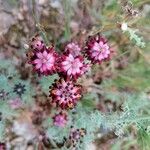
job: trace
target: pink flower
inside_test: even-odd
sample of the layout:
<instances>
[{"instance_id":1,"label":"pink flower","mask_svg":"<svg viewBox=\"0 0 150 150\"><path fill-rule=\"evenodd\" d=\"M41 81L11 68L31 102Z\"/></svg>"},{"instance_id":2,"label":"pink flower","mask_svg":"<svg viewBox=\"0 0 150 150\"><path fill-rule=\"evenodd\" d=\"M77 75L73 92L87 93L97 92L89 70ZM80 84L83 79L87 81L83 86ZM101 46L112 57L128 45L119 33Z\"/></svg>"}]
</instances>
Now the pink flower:
<instances>
[{"instance_id":1,"label":"pink flower","mask_svg":"<svg viewBox=\"0 0 150 150\"><path fill-rule=\"evenodd\" d=\"M65 48L65 52L69 52L71 54L75 57L79 55L80 55L81 49L77 43L72 42L68 44L67 44Z\"/></svg>"},{"instance_id":2,"label":"pink flower","mask_svg":"<svg viewBox=\"0 0 150 150\"><path fill-rule=\"evenodd\" d=\"M5 143L1 143L0 141L0 150L6 150L6 144Z\"/></svg>"},{"instance_id":3,"label":"pink flower","mask_svg":"<svg viewBox=\"0 0 150 150\"><path fill-rule=\"evenodd\" d=\"M40 51L33 51L33 55L30 59L30 63L34 66L34 70L38 72L40 74L46 75L50 75L54 73L56 70L56 66L55 66L57 55L54 51L53 47L49 48L45 48Z\"/></svg>"},{"instance_id":4,"label":"pink flower","mask_svg":"<svg viewBox=\"0 0 150 150\"><path fill-rule=\"evenodd\" d=\"M100 63L104 60L108 59L110 55L110 48L105 38L101 36L99 34L93 37L89 37L88 41L86 43L85 51L87 55L88 59L95 63Z\"/></svg>"},{"instance_id":5,"label":"pink flower","mask_svg":"<svg viewBox=\"0 0 150 150\"><path fill-rule=\"evenodd\" d=\"M54 84L50 91L50 96L52 99L52 103L55 103L57 106L62 108L63 109L70 109L74 108L74 107L78 101L81 97L81 87L80 85L76 85L72 82L74 81L66 81L63 79L59 79L61 80L57 80Z\"/></svg>"},{"instance_id":6,"label":"pink flower","mask_svg":"<svg viewBox=\"0 0 150 150\"><path fill-rule=\"evenodd\" d=\"M55 115L53 118L54 125L60 127L64 127L67 123L67 114L63 112L59 112L61 113Z\"/></svg>"},{"instance_id":7,"label":"pink flower","mask_svg":"<svg viewBox=\"0 0 150 150\"><path fill-rule=\"evenodd\" d=\"M17 98L13 99L8 102L11 108L13 109L17 109L21 107L22 106L22 102L20 98Z\"/></svg>"},{"instance_id":8,"label":"pink flower","mask_svg":"<svg viewBox=\"0 0 150 150\"><path fill-rule=\"evenodd\" d=\"M42 39L39 35L35 35L37 36L33 37L30 43L30 48L34 50L42 50L45 46L45 45Z\"/></svg>"},{"instance_id":9,"label":"pink flower","mask_svg":"<svg viewBox=\"0 0 150 150\"><path fill-rule=\"evenodd\" d=\"M60 60L59 68L59 72L61 73L67 77L71 78L76 79L82 75L84 71L86 66L84 62L84 60L82 56L77 56L75 57L71 54L67 54L69 55L63 55Z\"/></svg>"}]
</instances>

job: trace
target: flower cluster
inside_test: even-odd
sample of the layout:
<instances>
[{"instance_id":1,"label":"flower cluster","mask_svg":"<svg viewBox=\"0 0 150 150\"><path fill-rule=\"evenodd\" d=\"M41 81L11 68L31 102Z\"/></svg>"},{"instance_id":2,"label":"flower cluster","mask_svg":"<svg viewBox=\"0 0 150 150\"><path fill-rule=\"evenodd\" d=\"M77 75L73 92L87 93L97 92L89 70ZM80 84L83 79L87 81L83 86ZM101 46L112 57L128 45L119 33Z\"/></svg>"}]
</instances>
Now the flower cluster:
<instances>
[{"instance_id":1,"label":"flower cluster","mask_svg":"<svg viewBox=\"0 0 150 150\"><path fill-rule=\"evenodd\" d=\"M33 65L33 70L37 72L40 75L51 75L55 73L56 73L61 77L57 80L55 80L55 82L50 89L50 93L51 103L55 104L58 107L62 110L66 110L74 108L82 96L82 86L76 83L78 78L85 74L90 68L93 64L97 63L101 63L103 61L108 59L110 55L111 51L106 39L100 35L98 34L95 36L91 37L86 41L85 46L80 47L76 42L71 42L66 45L62 54L58 54L55 49L54 46L48 47L46 45L43 41L41 37L37 35L33 38L32 39L30 43L30 49L27 55L29 63ZM68 114L60 112L62 113L57 114L53 117L53 121L55 126L63 127L66 125L67 119L67 115Z\"/></svg>"}]
</instances>

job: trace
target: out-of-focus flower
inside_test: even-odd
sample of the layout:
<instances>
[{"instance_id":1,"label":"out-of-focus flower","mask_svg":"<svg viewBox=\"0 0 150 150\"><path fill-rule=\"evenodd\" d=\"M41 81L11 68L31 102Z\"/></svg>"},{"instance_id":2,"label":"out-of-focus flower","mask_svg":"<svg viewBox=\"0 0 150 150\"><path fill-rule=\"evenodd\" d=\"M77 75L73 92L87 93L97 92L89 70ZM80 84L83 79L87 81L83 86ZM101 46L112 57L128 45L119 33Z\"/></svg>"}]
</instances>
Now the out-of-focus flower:
<instances>
[{"instance_id":1,"label":"out-of-focus flower","mask_svg":"<svg viewBox=\"0 0 150 150\"><path fill-rule=\"evenodd\" d=\"M57 114L53 117L53 121L54 125L60 127L64 127L67 123L67 114L64 112L59 112L61 113Z\"/></svg>"},{"instance_id":2,"label":"out-of-focus flower","mask_svg":"<svg viewBox=\"0 0 150 150\"><path fill-rule=\"evenodd\" d=\"M26 90L25 87L25 85L20 83L16 84L15 85L13 91L15 93L20 96L22 96L22 94L24 94Z\"/></svg>"},{"instance_id":3,"label":"out-of-focus flower","mask_svg":"<svg viewBox=\"0 0 150 150\"><path fill-rule=\"evenodd\" d=\"M0 150L6 150L6 144L5 143L1 143L0 141Z\"/></svg>"},{"instance_id":4,"label":"out-of-focus flower","mask_svg":"<svg viewBox=\"0 0 150 150\"><path fill-rule=\"evenodd\" d=\"M75 129L72 127L69 137L69 139L71 143L72 146L75 147L76 147L76 144L80 141L81 141L83 137L84 137L86 133L86 129L83 128L79 129Z\"/></svg>"},{"instance_id":5,"label":"out-of-focus flower","mask_svg":"<svg viewBox=\"0 0 150 150\"><path fill-rule=\"evenodd\" d=\"M122 23L121 25L121 29L122 31L126 31L128 28L128 27L127 23Z\"/></svg>"},{"instance_id":6,"label":"out-of-focus flower","mask_svg":"<svg viewBox=\"0 0 150 150\"><path fill-rule=\"evenodd\" d=\"M63 55L59 61L60 61L59 66L59 70L60 74L61 74L67 77L67 78L71 78L76 79L85 73L86 69L85 70L86 66L86 65L82 56L77 56L75 57L71 54L67 54L69 55Z\"/></svg>"},{"instance_id":7,"label":"out-of-focus flower","mask_svg":"<svg viewBox=\"0 0 150 150\"><path fill-rule=\"evenodd\" d=\"M34 50L40 51L41 50L45 47L45 45L42 38L38 35L34 36L36 37L33 37L30 43L30 48Z\"/></svg>"},{"instance_id":8,"label":"out-of-focus flower","mask_svg":"<svg viewBox=\"0 0 150 150\"><path fill-rule=\"evenodd\" d=\"M61 80L57 80L54 84L50 91L50 96L52 99L52 103L55 103L57 106L62 108L63 109L69 109L74 108L74 107L78 101L81 97L81 86L79 85L75 85L73 81L66 81L63 79L59 79Z\"/></svg>"},{"instance_id":9,"label":"out-of-focus flower","mask_svg":"<svg viewBox=\"0 0 150 150\"><path fill-rule=\"evenodd\" d=\"M89 37L89 38L86 43L85 49L85 53L87 54L88 59L92 61L94 63L100 63L105 60L109 58L110 56L111 51L109 46L105 38L98 34L95 36Z\"/></svg>"},{"instance_id":10,"label":"out-of-focus flower","mask_svg":"<svg viewBox=\"0 0 150 150\"><path fill-rule=\"evenodd\" d=\"M21 107L22 106L22 102L20 98L17 98L13 99L8 102L11 108L13 109L17 109Z\"/></svg>"},{"instance_id":11,"label":"out-of-focus flower","mask_svg":"<svg viewBox=\"0 0 150 150\"><path fill-rule=\"evenodd\" d=\"M8 94L8 93L4 91L4 90L3 88L0 92L0 100L5 100Z\"/></svg>"},{"instance_id":12,"label":"out-of-focus flower","mask_svg":"<svg viewBox=\"0 0 150 150\"><path fill-rule=\"evenodd\" d=\"M69 43L68 43L65 48L65 52L69 52L71 54L75 57L80 55L81 49L77 43L73 42Z\"/></svg>"}]
</instances>

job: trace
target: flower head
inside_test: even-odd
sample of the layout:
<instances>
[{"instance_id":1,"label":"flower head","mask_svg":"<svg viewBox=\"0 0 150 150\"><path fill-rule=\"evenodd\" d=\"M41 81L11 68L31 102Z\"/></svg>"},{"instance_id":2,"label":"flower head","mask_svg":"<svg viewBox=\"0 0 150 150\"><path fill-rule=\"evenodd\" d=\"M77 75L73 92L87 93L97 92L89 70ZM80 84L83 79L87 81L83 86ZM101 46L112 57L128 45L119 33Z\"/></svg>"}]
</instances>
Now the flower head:
<instances>
[{"instance_id":1,"label":"flower head","mask_svg":"<svg viewBox=\"0 0 150 150\"><path fill-rule=\"evenodd\" d=\"M71 54L67 54L69 55L63 55L60 60L59 67L59 72L65 76L69 78L77 79L79 77L84 73L85 73L86 63L85 65L84 60L82 56L77 56L75 57Z\"/></svg>"},{"instance_id":2,"label":"flower head","mask_svg":"<svg viewBox=\"0 0 150 150\"><path fill-rule=\"evenodd\" d=\"M80 55L81 49L77 43L73 42L69 43L68 43L65 48L65 52L69 52L71 54L75 57Z\"/></svg>"},{"instance_id":3,"label":"flower head","mask_svg":"<svg viewBox=\"0 0 150 150\"><path fill-rule=\"evenodd\" d=\"M57 114L53 117L53 121L54 125L60 127L64 127L66 125L67 121L67 114L63 112L59 112L61 113Z\"/></svg>"},{"instance_id":4,"label":"flower head","mask_svg":"<svg viewBox=\"0 0 150 150\"><path fill-rule=\"evenodd\" d=\"M88 59L92 61L94 63L100 63L104 60L108 59L110 55L110 48L105 38L101 36L99 34L93 37L89 37L88 41L86 43L85 52L87 55Z\"/></svg>"},{"instance_id":5,"label":"flower head","mask_svg":"<svg viewBox=\"0 0 150 150\"><path fill-rule=\"evenodd\" d=\"M37 36L33 37L30 43L30 48L34 50L42 50L45 46L45 45L42 39L39 35L35 35Z\"/></svg>"},{"instance_id":6,"label":"flower head","mask_svg":"<svg viewBox=\"0 0 150 150\"><path fill-rule=\"evenodd\" d=\"M50 75L54 73L56 69L55 65L57 56L56 52L55 52L53 47L47 48L46 47L41 50L39 51L33 51L32 54L31 58L28 58L31 60L29 60L32 65L34 66L34 70L38 72L40 74L46 75Z\"/></svg>"},{"instance_id":7,"label":"flower head","mask_svg":"<svg viewBox=\"0 0 150 150\"><path fill-rule=\"evenodd\" d=\"M5 143L1 143L0 141L0 150L6 150L6 144Z\"/></svg>"},{"instance_id":8,"label":"flower head","mask_svg":"<svg viewBox=\"0 0 150 150\"><path fill-rule=\"evenodd\" d=\"M77 143L80 142L85 135L86 133L86 129L82 128L78 129L76 129L72 127L70 128L72 128L70 133L69 138L70 141L74 148L75 146L76 148Z\"/></svg>"},{"instance_id":9,"label":"flower head","mask_svg":"<svg viewBox=\"0 0 150 150\"><path fill-rule=\"evenodd\" d=\"M9 93L5 92L3 88L0 92L0 100L5 100L7 97Z\"/></svg>"},{"instance_id":10,"label":"flower head","mask_svg":"<svg viewBox=\"0 0 150 150\"><path fill-rule=\"evenodd\" d=\"M15 84L13 92L20 96L22 96L22 94L24 94L26 90L25 85L20 83L16 84Z\"/></svg>"},{"instance_id":11,"label":"flower head","mask_svg":"<svg viewBox=\"0 0 150 150\"><path fill-rule=\"evenodd\" d=\"M22 106L22 102L20 98L15 98L17 99L13 99L8 102L11 108L13 109L17 109L21 107Z\"/></svg>"},{"instance_id":12,"label":"flower head","mask_svg":"<svg viewBox=\"0 0 150 150\"><path fill-rule=\"evenodd\" d=\"M74 81L66 81L63 79L59 79L61 80L57 80L54 84L50 91L50 97L52 98L52 102L56 104L57 106L62 108L63 109L69 109L73 108L81 97L81 87L80 85L76 85L72 82Z\"/></svg>"}]
</instances>

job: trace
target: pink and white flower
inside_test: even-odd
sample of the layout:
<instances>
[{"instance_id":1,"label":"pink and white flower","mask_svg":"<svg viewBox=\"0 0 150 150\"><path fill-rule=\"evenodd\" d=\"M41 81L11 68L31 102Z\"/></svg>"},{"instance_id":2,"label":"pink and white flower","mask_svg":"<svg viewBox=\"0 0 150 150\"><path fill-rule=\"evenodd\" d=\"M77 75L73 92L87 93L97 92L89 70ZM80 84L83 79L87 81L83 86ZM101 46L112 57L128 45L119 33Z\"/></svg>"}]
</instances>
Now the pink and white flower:
<instances>
[{"instance_id":1,"label":"pink and white flower","mask_svg":"<svg viewBox=\"0 0 150 150\"><path fill-rule=\"evenodd\" d=\"M55 115L53 118L53 122L55 126L61 127L65 127L65 126L67 123L67 114L63 112L59 112L61 113Z\"/></svg>"},{"instance_id":2,"label":"pink and white flower","mask_svg":"<svg viewBox=\"0 0 150 150\"><path fill-rule=\"evenodd\" d=\"M81 49L77 43L73 42L69 43L68 43L65 48L65 52L69 52L71 54L75 57L80 55Z\"/></svg>"},{"instance_id":3,"label":"pink and white flower","mask_svg":"<svg viewBox=\"0 0 150 150\"><path fill-rule=\"evenodd\" d=\"M73 81L72 80L68 81L63 80L65 79L60 79L55 82L53 86L50 90L50 96L52 99L52 103L54 103L59 107L63 109L70 109L74 108L74 107L77 103L78 101L81 97L81 86L79 85L75 85Z\"/></svg>"},{"instance_id":4,"label":"pink and white flower","mask_svg":"<svg viewBox=\"0 0 150 150\"><path fill-rule=\"evenodd\" d=\"M53 47L50 48L44 48L43 50L39 51L33 51L33 55L31 59L30 57L30 63L34 66L34 70L38 72L40 74L46 75L50 75L54 73L56 70L56 62L57 56L56 51L55 53Z\"/></svg>"},{"instance_id":5,"label":"pink and white flower","mask_svg":"<svg viewBox=\"0 0 150 150\"><path fill-rule=\"evenodd\" d=\"M75 57L71 54L67 54L69 55L63 55L60 60L59 69L60 73L61 73L66 76L70 78L76 79L82 75L83 75L83 74L86 70L85 71L86 63L85 65L84 60L82 56L77 56Z\"/></svg>"},{"instance_id":6,"label":"pink and white flower","mask_svg":"<svg viewBox=\"0 0 150 150\"><path fill-rule=\"evenodd\" d=\"M16 98L14 99L13 99L8 102L10 106L12 109L16 109L20 108L23 104L20 98Z\"/></svg>"},{"instance_id":7,"label":"pink and white flower","mask_svg":"<svg viewBox=\"0 0 150 150\"><path fill-rule=\"evenodd\" d=\"M36 37L33 37L30 43L30 48L34 50L38 50L38 51L43 49L45 46L45 45L42 38L38 35L34 36Z\"/></svg>"},{"instance_id":8,"label":"pink and white flower","mask_svg":"<svg viewBox=\"0 0 150 150\"><path fill-rule=\"evenodd\" d=\"M99 34L93 37L89 37L88 41L86 43L85 51L87 55L88 59L95 63L100 63L104 60L108 59L110 56L110 52L111 54L110 48L105 38L101 36Z\"/></svg>"}]
</instances>

